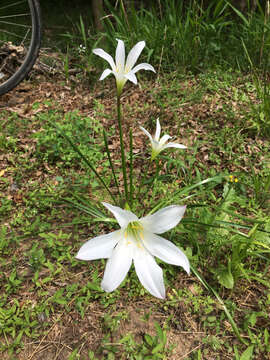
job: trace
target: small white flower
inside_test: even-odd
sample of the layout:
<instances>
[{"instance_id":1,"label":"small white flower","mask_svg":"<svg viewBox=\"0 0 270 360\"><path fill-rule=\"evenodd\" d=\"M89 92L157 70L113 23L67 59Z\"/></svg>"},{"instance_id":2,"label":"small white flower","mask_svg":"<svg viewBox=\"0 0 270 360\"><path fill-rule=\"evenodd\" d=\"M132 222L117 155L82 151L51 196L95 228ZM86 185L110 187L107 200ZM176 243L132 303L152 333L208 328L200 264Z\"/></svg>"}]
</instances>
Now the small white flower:
<instances>
[{"instance_id":1,"label":"small white flower","mask_svg":"<svg viewBox=\"0 0 270 360\"><path fill-rule=\"evenodd\" d=\"M188 258L179 248L169 241L157 235L165 232L176 226L182 218L185 212L186 206L172 205L140 219L130 211L125 210L107 203L102 203L106 208L113 213L121 228L114 232L96 237L86 242L80 249L76 258L83 260L93 260L103 258L108 258L103 279L101 285L105 291L110 292L114 290L119 286L126 276L131 266L133 261L137 275L142 285L153 295L159 298L165 299L165 290L162 270L157 264L154 258L155 256L170 264L181 266L189 273L190 269Z\"/></svg>"},{"instance_id":2,"label":"small white flower","mask_svg":"<svg viewBox=\"0 0 270 360\"><path fill-rule=\"evenodd\" d=\"M118 95L120 95L125 84L128 79L135 84L137 84L137 79L135 73L141 69L148 70L155 72L154 67L147 63L142 63L134 67L135 64L142 51L145 46L145 42L143 41L138 42L131 50L128 55L126 62L125 61L125 48L123 40L118 40L118 44L116 49L115 62L114 61L111 55L110 55L102 49L98 48L93 50L93 53L101 57L107 61L110 65L112 69L105 69L102 74L99 80L102 80L112 73L115 76L116 80Z\"/></svg>"},{"instance_id":3,"label":"small white flower","mask_svg":"<svg viewBox=\"0 0 270 360\"><path fill-rule=\"evenodd\" d=\"M151 143L152 149L151 161L152 160L153 160L158 156L160 152L167 148L175 148L184 149L188 148L184 145L172 142L167 143L168 140L173 137L168 135L164 135L160 138L161 129L159 119L157 119L155 136L153 138L151 135L146 129L141 126L140 125L140 129L149 137Z\"/></svg>"},{"instance_id":4,"label":"small white flower","mask_svg":"<svg viewBox=\"0 0 270 360\"><path fill-rule=\"evenodd\" d=\"M80 44L78 48L79 55L80 54L84 54L86 51L86 47L81 44Z\"/></svg>"}]
</instances>

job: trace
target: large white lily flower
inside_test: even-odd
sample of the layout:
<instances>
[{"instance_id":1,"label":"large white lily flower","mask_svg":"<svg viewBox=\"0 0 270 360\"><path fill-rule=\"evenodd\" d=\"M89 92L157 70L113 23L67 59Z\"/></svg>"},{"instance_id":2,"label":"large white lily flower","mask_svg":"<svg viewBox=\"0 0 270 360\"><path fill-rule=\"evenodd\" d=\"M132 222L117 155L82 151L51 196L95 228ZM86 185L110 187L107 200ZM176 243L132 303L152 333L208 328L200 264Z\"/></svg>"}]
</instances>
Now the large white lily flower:
<instances>
[{"instance_id":1,"label":"large white lily flower","mask_svg":"<svg viewBox=\"0 0 270 360\"><path fill-rule=\"evenodd\" d=\"M142 285L153 295L159 298L165 299L165 290L162 269L156 262L154 256L170 264L182 266L188 274L190 270L188 258L179 248L169 241L157 235L165 232L176 226L182 218L185 212L186 206L172 205L140 219L130 211L125 210L107 203L102 204L112 213L120 225L120 229L111 233L93 238L85 243L80 249L76 257L77 259L86 260L93 260L103 258L108 258L103 279L101 285L106 292L110 292L114 290L119 286L126 276L133 262L138 277Z\"/></svg>"},{"instance_id":2,"label":"large white lily flower","mask_svg":"<svg viewBox=\"0 0 270 360\"><path fill-rule=\"evenodd\" d=\"M137 84L137 79L135 73L141 69L148 70L155 72L154 67L147 63L142 63L134 67L135 64L142 51L145 46L145 41L141 41L136 44L131 50L128 55L126 62L125 61L125 48L123 40L118 40L118 44L116 49L115 62L113 59L111 55L110 55L102 49L98 48L93 50L93 53L101 57L107 61L110 65L112 69L105 69L102 74L99 80L102 80L112 73L116 77L117 91L119 96L122 92L123 87L128 79L135 84Z\"/></svg>"},{"instance_id":3,"label":"large white lily flower","mask_svg":"<svg viewBox=\"0 0 270 360\"><path fill-rule=\"evenodd\" d=\"M172 142L167 143L168 140L172 138L172 137L166 134L164 135L160 138L161 130L159 119L157 119L156 124L156 130L155 135L153 138L151 135L144 127L140 126L140 128L149 138L151 143L152 149L151 160L153 160L158 156L160 152L167 148L175 148L184 149L188 148L184 145Z\"/></svg>"}]
</instances>

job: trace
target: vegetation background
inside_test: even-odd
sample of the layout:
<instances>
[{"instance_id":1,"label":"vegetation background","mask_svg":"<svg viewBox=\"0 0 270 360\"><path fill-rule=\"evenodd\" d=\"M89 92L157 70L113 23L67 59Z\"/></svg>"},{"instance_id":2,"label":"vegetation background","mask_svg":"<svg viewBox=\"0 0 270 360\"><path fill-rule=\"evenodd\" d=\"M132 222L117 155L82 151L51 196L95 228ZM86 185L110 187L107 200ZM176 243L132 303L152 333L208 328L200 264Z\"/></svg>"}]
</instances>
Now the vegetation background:
<instances>
[{"instance_id":1,"label":"vegetation background","mask_svg":"<svg viewBox=\"0 0 270 360\"><path fill-rule=\"evenodd\" d=\"M204 359L269 360L270 344L270 258L270 154L270 99L269 66L270 42L269 1L179 1L175 0L151 1L104 1L104 16L98 29L89 0L42 1L44 29L44 38L39 60L29 79L0 100L0 348L2 359L70 359L142 359L199 360ZM99 75L106 65L92 54L92 48L101 47L113 55L117 38L123 39L128 50L139 40L146 40L146 47L140 60L151 63L157 69L157 76L138 74L140 86L127 85L123 99L126 135L132 128L136 155L134 172L139 178L141 173L150 174L143 190L146 195L138 200L138 211L148 213L160 198L166 199L176 190L183 189L178 201L187 205L187 213L177 230L165 235L186 252L194 269L190 277L172 265L162 264L168 296L165 301L154 299L141 287L133 270L116 292L106 294L99 288L104 269L105 261L79 262L73 256L88 238L114 230L115 224L94 222L92 203L96 204L103 195L94 176L52 124L56 123L62 132L68 135L87 158L91 160L106 182L113 187L101 131L107 130L113 160L117 163L119 155L113 78L98 83ZM153 134L158 116L165 133L172 134L189 148L185 153L164 154L160 161L162 171L157 178L146 160L149 154L148 144L137 128L140 123ZM203 185L203 179L219 177L223 178Z\"/></svg>"}]
</instances>

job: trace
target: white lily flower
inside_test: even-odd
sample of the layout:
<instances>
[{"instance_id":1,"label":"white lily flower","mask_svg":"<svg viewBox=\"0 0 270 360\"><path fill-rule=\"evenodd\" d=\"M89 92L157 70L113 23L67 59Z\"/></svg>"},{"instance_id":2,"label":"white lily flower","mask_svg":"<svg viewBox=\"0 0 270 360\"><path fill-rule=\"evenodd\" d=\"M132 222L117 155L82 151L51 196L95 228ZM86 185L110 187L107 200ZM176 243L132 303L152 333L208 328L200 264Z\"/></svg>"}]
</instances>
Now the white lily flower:
<instances>
[{"instance_id":1,"label":"white lily flower","mask_svg":"<svg viewBox=\"0 0 270 360\"><path fill-rule=\"evenodd\" d=\"M122 93L123 86L124 86L127 80L129 80L135 84L137 84L137 79L135 73L141 69L148 70L155 72L153 66L147 63L142 63L134 67L135 64L142 51L145 46L145 41L141 41L136 44L131 50L128 55L126 62L125 61L125 48L123 40L118 40L118 44L116 49L115 62L114 61L111 55L110 55L102 49L98 48L93 50L93 53L101 57L107 61L110 65L112 69L105 69L102 74L99 80L102 80L112 73L115 76L116 80L118 96Z\"/></svg>"},{"instance_id":2,"label":"white lily flower","mask_svg":"<svg viewBox=\"0 0 270 360\"><path fill-rule=\"evenodd\" d=\"M130 211L124 210L116 206L103 202L104 206L113 213L120 226L120 229L111 233L93 238L85 243L80 249L76 257L77 259L86 260L93 260L103 258L108 258L101 286L106 292L110 292L114 290L119 286L126 276L133 262L138 277L142 285L153 295L159 298L165 299L165 290L162 269L156 262L154 256L170 264L182 266L188 274L190 271L189 260L183 252L171 242L157 235L165 232L176 226L182 218L185 212L186 206L172 205L140 219Z\"/></svg>"},{"instance_id":3,"label":"white lily flower","mask_svg":"<svg viewBox=\"0 0 270 360\"><path fill-rule=\"evenodd\" d=\"M140 128L149 138L151 143L152 149L151 161L152 160L153 160L158 156L160 152L167 148L175 148L184 149L188 148L184 145L172 142L167 143L168 140L173 137L167 135L163 135L160 139L161 128L160 124L159 119L157 119L155 136L153 138L151 135L144 127L140 126Z\"/></svg>"},{"instance_id":4,"label":"white lily flower","mask_svg":"<svg viewBox=\"0 0 270 360\"><path fill-rule=\"evenodd\" d=\"M168 135L163 135L160 140L160 136L161 128L160 126L159 119L157 119L157 123L155 136L153 138L152 136L144 127L140 126L140 128L149 138L151 142L152 150L151 160L154 160L162 150L172 147L179 149L185 149L188 148L184 145L175 143L176 142L171 142L167 143L168 140L172 138L172 136Z\"/></svg>"}]
</instances>

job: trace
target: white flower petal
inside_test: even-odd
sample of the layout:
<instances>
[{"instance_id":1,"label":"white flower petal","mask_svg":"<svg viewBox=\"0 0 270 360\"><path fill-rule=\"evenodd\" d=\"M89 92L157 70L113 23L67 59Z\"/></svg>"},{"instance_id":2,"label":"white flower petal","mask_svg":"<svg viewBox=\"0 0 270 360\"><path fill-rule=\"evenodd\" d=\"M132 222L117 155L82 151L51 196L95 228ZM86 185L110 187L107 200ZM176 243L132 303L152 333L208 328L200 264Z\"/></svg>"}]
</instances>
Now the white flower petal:
<instances>
[{"instance_id":1,"label":"white flower petal","mask_svg":"<svg viewBox=\"0 0 270 360\"><path fill-rule=\"evenodd\" d=\"M118 44L116 50L116 54L115 59L117 71L122 73L124 72L125 62L125 46L123 41L122 40L118 40Z\"/></svg>"},{"instance_id":2,"label":"white flower petal","mask_svg":"<svg viewBox=\"0 0 270 360\"><path fill-rule=\"evenodd\" d=\"M164 146L164 149L169 148L175 148L184 149L188 148L186 146L181 144L175 143L171 142L173 143L169 143Z\"/></svg>"},{"instance_id":3,"label":"white flower petal","mask_svg":"<svg viewBox=\"0 0 270 360\"><path fill-rule=\"evenodd\" d=\"M157 257L163 261L167 263L183 267L188 274L190 271L189 261L185 254L176 246L171 242L157 235L148 232L144 232L144 236L143 243L147 249L153 256Z\"/></svg>"},{"instance_id":4,"label":"white flower petal","mask_svg":"<svg viewBox=\"0 0 270 360\"><path fill-rule=\"evenodd\" d=\"M109 75L112 73L113 73L113 71L109 69L105 69L99 79L99 80L103 80L104 79Z\"/></svg>"},{"instance_id":5,"label":"white flower petal","mask_svg":"<svg viewBox=\"0 0 270 360\"><path fill-rule=\"evenodd\" d=\"M131 71L124 75L125 77L126 78L136 85L137 84L137 80L136 75L132 72L134 71Z\"/></svg>"},{"instance_id":6,"label":"white flower petal","mask_svg":"<svg viewBox=\"0 0 270 360\"><path fill-rule=\"evenodd\" d=\"M171 137L172 136L165 134L167 135L163 135L160 140L159 142L160 146L164 149L165 148L164 145Z\"/></svg>"},{"instance_id":7,"label":"white flower petal","mask_svg":"<svg viewBox=\"0 0 270 360\"><path fill-rule=\"evenodd\" d=\"M158 118L157 120L156 123L156 130L154 139L158 142L160 137L161 129L160 123Z\"/></svg>"},{"instance_id":8,"label":"white flower petal","mask_svg":"<svg viewBox=\"0 0 270 360\"><path fill-rule=\"evenodd\" d=\"M146 129L141 126L140 127L140 128L145 134L146 135L148 136L152 144L152 140L153 140L151 135Z\"/></svg>"},{"instance_id":9,"label":"white flower petal","mask_svg":"<svg viewBox=\"0 0 270 360\"><path fill-rule=\"evenodd\" d=\"M132 69L132 72L135 73L138 71L143 69L144 70L149 70L155 72L156 72L152 65L151 65L147 63L143 63L139 64Z\"/></svg>"},{"instance_id":10,"label":"white flower petal","mask_svg":"<svg viewBox=\"0 0 270 360\"><path fill-rule=\"evenodd\" d=\"M120 208L121 207L114 206L104 202L101 203L108 209L108 210L112 212L119 224L121 228L126 227L130 221L138 221L138 217L130 211L125 210Z\"/></svg>"},{"instance_id":11,"label":"white flower petal","mask_svg":"<svg viewBox=\"0 0 270 360\"><path fill-rule=\"evenodd\" d=\"M99 56L106 60L110 65L113 71L117 70L116 69L114 61L111 55L110 55L102 49L98 48L96 49L94 49L93 52L94 54Z\"/></svg>"},{"instance_id":12,"label":"white flower petal","mask_svg":"<svg viewBox=\"0 0 270 360\"><path fill-rule=\"evenodd\" d=\"M122 240L116 247L113 251L112 255L107 262L105 270L103 279L101 285L102 289L106 291L106 292L110 292L114 290L119 286L126 276L131 266L132 262L134 247L132 243L130 245L126 245L126 240Z\"/></svg>"},{"instance_id":13,"label":"white flower petal","mask_svg":"<svg viewBox=\"0 0 270 360\"><path fill-rule=\"evenodd\" d=\"M120 72L121 73L117 72L114 72L114 73L116 80L117 84L121 85L119 86L124 86L124 85L127 81L127 80L124 75L124 74Z\"/></svg>"},{"instance_id":14,"label":"white flower petal","mask_svg":"<svg viewBox=\"0 0 270 360\"><path fill-rule=\"evenodd\" d=\"M156 264L154 257L145 250L134 247L134 264L137 275L141 283L152 295L162 299L166 298L165 297L165 289L164 285L162 269Z\"/></svg>"},{"instance_id":15,"label":"white flower petal","mask_svg":"<svg viewBox=\"0 0 270 360\"><path fill-rule=\"evenodd\" d=\"M89 240L83 245L82 246L76 256L77 259L84 260L92 260L104 258L108 258L111 256L113 249L121 237L121 231L116 231L108 234L99 236Z\"/></svg>"},{"instance_id":16,"label":"white flower petal","mask_svg":"<svg viewBox=\"0 0 270 360\"><path fill-rule=\"evenodd\" d=\"M125 67L125 71L128 72L132 69L136 62L142 51L145 46L145 41L140 41L132 48L128 55Z\"/></svg>"},{"instance_id":17,"label":"white flower petal","mask_svg":"<svg viewBox=\"0 0 270 360\"><path fill-rule=\"evenodd\" d=\"M152 144L152 148L153 152L158 154L162 149L160 146L159 142L154 139L153 138Z\"/></svg>"},{"instance_id":18,"label":"white flower petal","mask_svg":"<svg viewBox=\"0 0 270 360\"><path fill-rule=\"evenodd\" d=\"M149 215L140 219L140 222L143 227L150 232L154 233L159 234L163 233L173 228L179 223L183 216L186 209L186 206L171 205L162 209L158 211L152 215Z\"/></svg>"}]
</instances>

